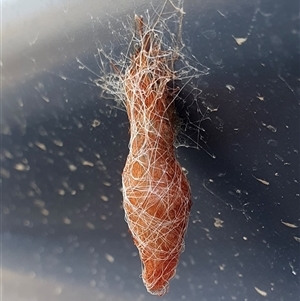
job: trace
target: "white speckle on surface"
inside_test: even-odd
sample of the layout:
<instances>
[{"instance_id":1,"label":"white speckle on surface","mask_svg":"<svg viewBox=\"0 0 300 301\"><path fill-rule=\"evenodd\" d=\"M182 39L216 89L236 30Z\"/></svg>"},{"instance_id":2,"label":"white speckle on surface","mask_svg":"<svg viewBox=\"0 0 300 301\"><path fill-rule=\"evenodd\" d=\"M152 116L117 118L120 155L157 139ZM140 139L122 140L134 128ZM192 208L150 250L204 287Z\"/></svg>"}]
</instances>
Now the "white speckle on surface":
<instances>
[{"instance_id":1,"label":"white speckle on surface","mask_svg":"<svg viewBox=\"0 0 300 301\"><path fill-rule=\"evenodd\" d=\"M86 225L89 229L94 230L95 228L95 227L91 222L87 222Z\"/></svg>"},{"instance_id":2,"label":"white speckle on surface","mask_svg":"<svg viewBox=\"0 0 300 301\"><path fill-rule=\"evenodd\" d=\"M3 150L3 153L5 157L9 159L13 159L13 155L7 150Z\"/></svg>"},{"instance_id":3,"label":"white speckle on surface","mask_svg":"<svg viewBox=\"0 0 300 301\"><path fill-rule=\"evenodd\" d=\"M6 178L6 179L10 178L10 172L7 170L3 168L0 168L0 173L1 177Z\"/></svg>"},{"instance_id":4,"label":"white speckle on surface","mask_svg":"<svg viewBox=\"0 0 300 301\"><path fill-rule=\"evenodd\" d=\"M77 167L73 164L69 164L68 166L69 170L73 172L77 170Z\"/></svg>"},{"instance_id":5,"label":"white speckle on surface","mask_svg":"<svg viewBox=\"0 0 300 301\"><path fill-rule=\"evenodd\" d=\"M235 89L235 87L231 85L227 84L229 85L226 85L226 88L230 91L234 91Z\"/></svg>"},{"instance_id":6,"label":"white speckle on surface","mask_svg":"<svg viewBox=\"0 0 300 301\"><path fill-rule=\"evenodd\" d=\"M226 15L219 10L217 10L217 11L222 17L227 18Z\"/></svg>"},{"instance_id":7,"label":"white speckle on surface","mask_svg":"<svg viewBox=\"0 0 300 301\"><path fill-rule=\"evenodd\" d=\"M100 125L100 121L95 119L94 121L93 119L92 126L93 128L94 126L94 128L99 126Z\"/></svg>"},{"instance_id":8,"label":"white speckle on surface","mask_svg":"<svg viewBox=\"0 0 300 301\"><path fill-rule=\"evenodd\" d=\"M291 273L296 276L297 274L297 273L294 268L294 266L292 262L289 262L289 266L291 267Z\"/></svg>"},{"instance_id":9,"label":"white speckle on surface","mask_svg":"<svg viewBox=\"0 0 300 301\"><path fill-rule=\"evenodd\" d=\"M105 202L107 202L109 199L107 196L103 195L101 195L101 199Z\"/></svg>"},{"instance_id":10,"label":"white speckle on surface","mask_svg":"<svg viewBox=\"0 0 300 301\"><path fill-rule=\"evenodd\" d=\"M217 228L223 228L223 225L224 221L222 221L222 220L218 218L214 218L215 222L214 221L214 226Z\"/></svg>"},{"instance_id":11,"label":"white speckle on surface","mask_svg":"<svg viewBox=\"0 0 300 301\"><path fill-rule=\"evenodd\" d=\"M49 98L48 98L44 96L42 96L42 98L45 102L49 103L50 102Z\"/></svg>"},{"instance_id":12,"label":"white speckle on surface","mask_svg":"<svg viewBox=\"0 0 300 301\"><path fill-rule=\"evenodd\" d=\"M45 206L45 202L39 199L36 199L32 202L38 207L43 208Z\"/></svg>"},{"instance_id":13,"label":"white speckle on surface","mask_svg":"<svg viewBox=\"0 0 300 301\"><path fill-rule=\"evenodd\" d=\"M23 221L23 225L26 226L30 226L30 221L26 219L26 220Z\"/></svg>"},{"instance_id":14,"label":"white speckle on surface","mask_svg":"<svg viewBox=\"0 0 300 301\"><path fill-rule=\"evenodd\" d=\"M45 151L47 150L45 144L39 142L35 142L35 145L42 150Z\"/></svg>"},{"instance_id":15,"label":"white speckle on surface","mask_svg":"<svg viewBox=\"0 0 300 301\"><path fill-rule=\"evenodd\" d=\"M63 146L63 142L61 140L57 139L56 139L52 141L54 142L53 143L58 146L61 147Z\"/></svg>"},{"instance_id":16,"label":"white speckle on surface","mask_svg":"<svg viewBox=\"0 0 300 301\"><path fill-rule=\"evenodd\" d=\"M89 161L84 160L83 162L82 160L82 165L87 166L93 167L94 165L95 164Z\"/></svg>"},{"instance_id":17,"label":"white speckle on surface","mask_svg":"<svg viewBox=\"0 0 300 301\"><path fill-rule=\"evenodd\" d=\"M254 178L263 184L267 186L270 184L269 182L263 179L258 178L253 175L252 175Z\"/></svg>"},{"instance_id":18,"label":"white speckle on surface","mask_svg":"<svg viewBox=\"0 0 300 301\"><path fill-rule=\"evenodd\" d=\"M78 186L80 190L84 190L85 189L85 185L82 183L78 183Z\"/></svg>"},{"instance_id":19,"label":"white speckle on surface","mask_svg":"<svg viewBox=\"0 0 300 301\"><path fill-rule=\"evenodd\" d=\"M55 296L56 295L60 295L62 293L63 289L62 287L58 286L57 286L54 291Z\"/></svg>"},{"instance_id":20,"label":"white speckle on surface","mask_svg":"<svg viewBox=\"0 0 300 301\"><path fill-rule=\"evenodd\" d=\"M30 169L28 165L25 165L21 163L19 163L15 165L14 168L19 171L26 171Z\"/></svg>"},{"instance_id":21,"label":"white speckle on surface","mask_svg":"<svg viewBox=\"0 0 300 301\"><path fill-rule=\"evenodd\" d=\"M241 45L247 41L247 37L245 38L237 38L233 36L232 36L235 40L238 45Z\"/></svg>"},{"instance_id":22,"label":"white speckle on surface","mask_svg":"<svg viewBox=\"0 0 300 301\"><path fill-rule=\"evenodd\" d=\"M42 214L46 216L50 215L49 214L49 211L47 209L43 208L41 211Z\"/></svg>"},{"instance_id":23,"label":"white speckle on surface","mask_svg":"<svg viewBox=\"0 0 300 301\"><path fill-rule=\"evenodd\" d=\"M276 131L277 133L277 128L275 128L275 127L271 125L267 125L266 123L262 122L261 122L263 126L264 126L268 129L275 133Z\"/></svg>"},{"instance_id":24,"label":"white speckle on surface","mask_svg":"<svg viewBox=\"0 0 300 301\"><path fill-rule=\"evenodd\" d=\"M290 223L286 222L285 223L282 219L281 222L281 223L290 228L294 228L294 229L299 227L295 224Z\"/></svg>"},{"instance_id":25,"label":"white speckle on surface","mask_svg":"<svg viewBox=\"0 0 300 301\"><path fill-rule=\"evenodd\" d=\"M107 260L108 261L111 263L115 262L114 261L114 257L111 255L107 253L106 255L105 253L105 257Z\"/></svg>"},{"instance_id":26,"label":"white speckle on surface","mask_svg":"<svg viewBox=\"0 0 300 301\"><path fill-rule=\"evenodd\" d=\"M63 220L64 223L68 225L71 224L71 220L67 217L64 217Z\"/></svg>"},{"instance_id":27,"label":"white speckle on surface","mask_svg":"<svg viewBox=\"0 0 300 301\"><path fill-rule=\"evenodd\" d=\"M65 190L61 189L60 188L57 192L58 194L62 196L65 195Z\"/></svg>"},{"instance_id":28,"label":"white speckle on surface","mask_svg":"<svg viewBox=\"0 0 300 301\"><path fill-rule=\"evenodd\" d=\"M256 287L254 287L257 292L262 296L266 297L267 296L267 292L264 291Z\"/></svg>"},{"instance_id":29,"label":"white speckle on surface","mask_svg":"<svg viewBox=\"0 0 300 301\"><path fill-rule=\"evenodd\" d=\"M264 101L264 97L259 95L257 96L256 96L260 101Z\"/></svg>"}]
</instances>

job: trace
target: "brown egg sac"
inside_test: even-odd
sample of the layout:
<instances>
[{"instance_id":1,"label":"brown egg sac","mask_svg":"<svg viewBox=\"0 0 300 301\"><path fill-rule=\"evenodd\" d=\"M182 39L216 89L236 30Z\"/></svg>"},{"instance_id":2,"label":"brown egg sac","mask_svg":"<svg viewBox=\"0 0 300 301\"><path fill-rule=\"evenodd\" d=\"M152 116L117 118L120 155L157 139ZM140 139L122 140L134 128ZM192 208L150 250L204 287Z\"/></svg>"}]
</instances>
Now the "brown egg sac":
<instances>
[{"instance_id":1,"label":"brown egg sac","mask_svg":"<svg viewBox=\"0 0 300 301\"><path fill-rule=\"evenodd\" d=\"M149 293L161 296L168 292L169 280L175 275L180 255L184 247L184 237L186 232L191 205L191 194L190 187L185 174L177 161L174 146L176 137L175 118L174 91L168 87L168 83L176 78L173 69L174 57L174 52L162 50L161 41L157 36L154 29L147 28L142 18L136 16L136 24L140 38L140 44L138 50L131 56L131 63L124 75L124 88L126 96L125 104L130 124L130 133L129 154L122 174L123 192L123 203L126 219L135 244L138 249L143 266L142 278Z\"/></svg>"}]
</instances>

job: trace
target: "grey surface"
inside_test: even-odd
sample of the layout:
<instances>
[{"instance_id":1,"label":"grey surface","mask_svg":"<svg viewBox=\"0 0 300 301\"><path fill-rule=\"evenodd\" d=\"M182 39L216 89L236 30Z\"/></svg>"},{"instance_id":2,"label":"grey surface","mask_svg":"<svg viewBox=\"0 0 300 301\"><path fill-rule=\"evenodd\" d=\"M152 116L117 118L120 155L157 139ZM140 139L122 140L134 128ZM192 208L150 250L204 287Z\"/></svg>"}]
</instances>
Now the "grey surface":
<instances>
[{"instance_id":1,"label":"grey surface","mask_svg":"<svg viewBox=\"0 0 300 301\"><path fill-rule=\"evenodd\" d=\"M127 229L122 208L121 174L127 154L128 122L125 113L110 100L101 99L99 88L93 85L94 74L80 68L77 58L99 74L95 57L99 43L123 48L114 39L113 30L120 31L118 20L124 21L135 12L140 13L149 8L145 1L62 1L49 1L2 1L3 14L2 93L2 143L1 147L2 203L2 296L4 301L45 300L152 300L156 297L147 294L139 276L141 272L140 261ZM178 148L180 162L189 171L188 176L192 186L193 204L185 248L175 278L171 281L170 292L159 300L299 300L299 211L299 10L297 1L268 1L248 3L250 1L202 1L190 0L185 2L184 41L198 60L211 69L198 85L204 91L198 101L217 109L202 125L205 130L207 143L201 146L215 155L215 160L202 149ZM198 114L181 106L178 114ZM233 37L248 39L244 44L238 45ZM263 297L255 288L268 294ZM230 91L225 85L232 85L235 89ZM223 222L219 228L216 217Z\"/></svg>"}]
</instances>

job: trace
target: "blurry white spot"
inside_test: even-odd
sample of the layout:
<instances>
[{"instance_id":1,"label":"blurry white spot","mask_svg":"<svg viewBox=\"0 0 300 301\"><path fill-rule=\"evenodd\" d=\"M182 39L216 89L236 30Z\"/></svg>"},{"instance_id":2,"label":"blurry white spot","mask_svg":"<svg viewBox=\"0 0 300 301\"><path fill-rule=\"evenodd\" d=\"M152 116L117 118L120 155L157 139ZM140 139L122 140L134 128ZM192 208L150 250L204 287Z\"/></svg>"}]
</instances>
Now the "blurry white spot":
<instances>
[{"instance_id":1,"label":"blurry white spot","mask_svg":"<svg viewBox=\"0 0 300 301\"><path fill-rule=\"evenodd\" d=\"M65 190L61 189L60 189L56 192L58 192L58 194L62 196L65 195Z\"/></svg>"},{"instance_id":2,"label":"blurry white spot","mask_svg":"<svg viewBox=\"0 0 300 301\"><path fill-rule=\"evenodd\" d=\"M111 263L115 262L114 261L114 257L109 254L105 254L105 258Z\"/></svg>"},{"instance_id":3,"label":"blurry white spot","mask_svg":"<svg viewBox=\"0 0 300 301\"><path fill-rule=\"evenodd\" d=\"M261 122L263 126L264 126L268 129L275 133L276 131L277 133L277 130L274 126L270 125L265 124L267 123Z\"/></svg>"},{"instance_id":4,"label":"blurry white spot","mask_svg":"<svg viewBox=\"0 0 300 301\"><path fill-rule=\"evenodd\" d=\"M103 182L103 186L104 185L108 187L111 186L111 183L107 182Z\"/></svg>"},{"instance_id":5,"label":"blurry white spot","mask_svg":"<svg viewBox=\"0 0 300 301\"><path fill-rule=\"evenodd\" d=\"M37 199L33 201L34 205L36 205L38 207L43 208L45 206L45 202L41 200Z\"/></svg>"},{"instance_id":6,"label":"blurry white spot","mask_svg":"<svg viewBox=\"0 0 300 301\"><path fill-rule=\"evenodd\" d=\"M222 221L222 220L218 218L214 218L215 222L214 221L214 226L217 228L222 228L223 226L224 221Z\"/></svg>"},{"instance_id":7,"label":"blurry white spot","mask_svg":"<svg viewBox=\"0 0 300 301\"><path fill-rule=\"evenodd\" d=\"M87 166L93 167L94 165L95 164L89 161L86 161L86 160L82 162L82 165Z\"/></svg>"},{"instance_id":8,"label":"blurry white spot","mask_svg":"<svg viewBox=\"0 0 300 301\"><path fill-rule=\"evenodd\" d=\"M226 265L224 264L220 265L219 266L220 270L223 271L224 271Z\"/></svg>"},{"instance_id":9,"label":"blurry white spot","mask_svg":"<svg viewBox=\"0 0 300 301\"><path fill-rule=\"evenodd\" d=\"M293 228L298 228L298 226L294 224L286 222L285 222L282 220L281 219L282 224L283 224L288 227Z\"/></svg>"},{"instance_id":10,"label":"blurry white spot","mask_svg":"<svg viewBox=\"0 0 300 301\"><path fill-rule=\"evenodd\" d=\"M218 10L217 11L222 17L227 18L225 14Z\"/></svg>"},{"instance_id":11,"label":"blurry white spot","mask_svg":"<svg viewBox=\"0 0 300 301\"><path fill-rule=\"evenodd\" d=\"M42 96L42 98L45 102L49 103L50 102L49 98L48 98L44 96Z\"/></svg>"},{"instance_id":12,"label":"blurry white spot","mask_svg":"<svg viewBox=\"0 0 300 301\"><path fill-rule=\"evenodd\" d=\"M237 38L233 36L232 36L235 40L238 45L241 45L246 42L247 38Z\"/></svg>"},{"instance_id":13,"label":"blurry white spot","mask_svg":"<svg viewBox=\"0 0 300 301\"><path fill-rule=\"evenodd\" d=\"M83 183L78 183L78 186L80 190L84 190L85 186Z\"/></svg>"},{"instance_id":14,"label":"blurry white spot","mask_svg":"<svg viewBox=\"0 0 300 301\"><path fill-rule=\"evenodd\" d=\"M229 85L226 85L226 88L230 91L234 91L235 89L235 87L231 85L227 84Z\"/></svg>"},{"instance_id":15,"label":"blurry white spot","mask_svg":"<svg viewBox=\"0 0 300 301\"><path fill-rule=\"evenodd\" d=\"M300 238L295 236L294 235L294 239L298 242L300 242Z\"/></svg>"},{"instance_id":16,"label":"blurry white spot","mask_svg":"<svg viewBox=\"0 0 300 301\"><path fill-rule=\"evenodd\" d=\"M21 98L19 98L18 101L18 105L22 108L24 106L23 102Z\"/></svg>"},{"instance_id":17,"label":"blurry white spot","mask_svg":"<svg viewBox=\"0 0 300 301\"><path fill-rule=\"evenodd\" d=\"M190 261L191 265L195 265L195 261L193 257L192 256L188 256L190 257Z\"/></svg>"},{"instance_id":18,"label":"blurry white spot","mask_svg":"<svg viewBox=\"0 0 300 301\"><path fill-rule=\"evenodd\" d=\"M267 293L264 291L256 287L254 287L255 289L260 295L265 297L266 295L267 297Z\"/></svg>"},{"instance_id":19,"label":"blurry white spot","mask_svg":"<svg viewBox=\"0 0 300 301\"><path fill-rule=\"evenodd\" d=\"M7 150L3 150L4 156L9 159L13 159L13 155Z\"/></svg>"},{"instance_id":20,"label":"blurry white spot","mask_svg":"<svg viewBox=\"0 0 300 301\"><path fill-rule=\"evenodd\" d=\"M63 288L59 286L57 287L56 287L54 291L55 295L60 295L62 292Z\"/></svg>"},{"instance_id":21,"label":"blurry white spot","mask_svg":"<svg viewBox=\"0 0 300 301\"><path fill-rule=\"evenodd\" d=\"M8 179L10 176L10 172L7 170L3 168L0 168L0 173L1 177L6 178Z\"/></svg>"},{"instance_id":22,"label":"blurry white spot","mask_svg":"<svg viewBox=\"0 0 300 301\"><path fill-rule=\"evenodd\" d=\"M95 119L94 121L93 119L92 126L94 127L98 127L100 125L100 121Z\"/></svg>"},{"instance_id":23,"label":"blurry white spot","mask_svg":"<svg viewBox=\"0 0 300 301\"><path fill-rule=\"evenodd\" d=\"M61 147L63 146L63 142L60 140L57 139L53 140L53 143L58 146Z\"/></svg>"},{"instance_id":24,"label":"blurry white spot","mask_svg":"<svg viewBox=\"0 0 300 301\"><path fill-rule=\"evenodd\" d=\"M42 209L41 212L43 215L48 216L49 215L49 211L46 209Z\"/></svg>"},{"instance_id":25,"label":"blurry white spot","mask_svg":"<svg viewBox=\"0 0 300 301\"><path fill-rule=\"evenodd\" d=\"M69 164L68 166L69 170L73 172L77 170L77 167L73 164Z\"/></svg>"},{"instance_id":26,"label":"blurry white spot","mask_svg":"<svg viewBox=\"0 0 300 301\"><path fill-rule=\"evenodd\" d=\"M246 238L244 235L243 240L247 241L247 236Z\"/></svg>"},{"instance_id":27,"label":"blurry white spot","mask_svg":"<svg viewBox=\"0 0 300 301\"><path fill-rule=\"evenodd\" d=\"M63 217L63 221L64 223L69 225L70 223L71 225L71 220L69 218L65 217L64 219Z\"/></svg>"},{"instance_id":28,"label":"blurry white spot","mask_svg":"<svg viewBox=\"0 0 300 301\"><path fill-rule=\"evenodd\" d=\"M94 230L95 228L95 227L92 223L88 222L87 221L86 225L89 229Z\"/></svg>"},{"instance_id":29,"label":"blurry white spot","mask_svg":"<svg viewBox=\"0 0 300 301\"><path fill-rule=\"evenodd\" d=\"M267 125L266 127L273 132L277 132L277 129L271 125Z\"/></svg>"},{"instance_id":30,"label":"blurry white spot","mask_svg":"<svg viewBox=\"0 0 300 301\"><path fill-rule=\"evenodd\" d=\"M11 129L7 124L3 123L2 122L2 126L1 130L2 134L7 135L11 135Z\"/></svg>"},{"instance_id":31,"label":"blurry white spot","mask_svg":"<svg viewBox=\"0 0 300 301\"><path fill-rule=\"evenodd\" d=\"M41 149L45 151L46 151L46 147L43 143L37 142L34 144Z\"/></svg>"},{"instance_id":32,"label":"blurry white spot","mask_svg":"<svg viewBox=\"0 0 300 301\"><path fill-rule=\"evenodd\" d=\"M15 165L14 168L19 171L25 171L30 169L29 166L27 166L21 163L19 163Z\"/></svg>"},{"instance_id":33,"label":"blurry white spot","mask_svg":"<svg viewBox=\"0 0 300 301\"><path fill-rule=\"evenodd\" d=\"M258 178L253 175L252 175L254 178L263 184L268 186L269 184L269 182L265 180Z\"/></svg>"},{"instance_id":34,"label":"blurry white spot","mask_svg":"<svg viewBox=\"0 0 300 301\"><path fill-rule=\"evenodd\" d=\"M210 234L208 232L206 235L209 240L212 240L212 238Z\"/></svg>"},{"instance_id":35,"label":"blurry white spot","mask_svg":"<svg viewBox=\"0 0 300 301\"><path fill-rule=\"evenodd\" d=\"M103 195L102 194L101 199L106 202L109 200L107 196Z\"/></svg>"},{"instance_id":36,"label":"blurry white spot","mask_svg":"<svg viewBox=\"0 0 300 301\"><path fill-rule=\"evenodd\" d=\"M262 96L256 96L260 101L264 101L264 97Z\"/></svg>"},{"instance_id":37,"label":"blurry white spot","mask_svg":"<svg viewBox=\"0 0 300 301\"><path fill-rule=\"evenodd\" d=\"M294 269L294 267L292 263L293 262L289 262L290 268L291 266L292 273L293 275L297 275L297 273Z\"/></svg>"},{"instance_id":38,"label":"blurry white spot","mask_svg":"<svg viewBox=\"0 0 300 301\"><path fill-rule=\"evenodd\" d=\"M24 226L29 226L30 225L30 221L28 220L24 220L23 222Z\"/></svg>"}]
</instances>

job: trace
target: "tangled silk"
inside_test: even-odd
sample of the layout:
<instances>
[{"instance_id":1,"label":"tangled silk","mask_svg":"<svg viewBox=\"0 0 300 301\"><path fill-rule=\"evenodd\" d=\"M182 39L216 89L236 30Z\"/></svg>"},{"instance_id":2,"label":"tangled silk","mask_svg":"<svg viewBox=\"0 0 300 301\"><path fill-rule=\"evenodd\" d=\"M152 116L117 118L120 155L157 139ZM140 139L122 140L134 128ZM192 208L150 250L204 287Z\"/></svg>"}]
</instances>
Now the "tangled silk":
<instances>
[{"instance_id":1,"label":"tangled silk","mask_svg":"<svg viewBox=\"0 0 300 301\"><path fill-rule=\"evenodd\" d=\"M138 248L143 267L142 278L149 293L162 296L168 291L169 281L175 274L180 255L184 247L184 236L186 232L191 205L191 191L186 176L176 158L174 145L176 137L174 97L176 91L169 88L168 83L175 79L173 64L175 59L174 51L162 49L161 40L157 36L154 29L147 27L142 18L136 16L136 22L139 38L139 44L131 58L131 63L124 75L123 80L126 99L125 104L130 124L130 133L129 154L122 175L124 206L126 219L135 244Z\"/></svg>"}]
</instances>

